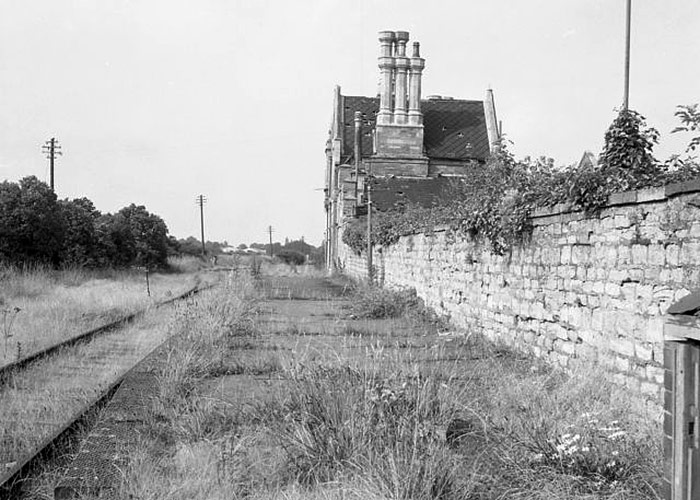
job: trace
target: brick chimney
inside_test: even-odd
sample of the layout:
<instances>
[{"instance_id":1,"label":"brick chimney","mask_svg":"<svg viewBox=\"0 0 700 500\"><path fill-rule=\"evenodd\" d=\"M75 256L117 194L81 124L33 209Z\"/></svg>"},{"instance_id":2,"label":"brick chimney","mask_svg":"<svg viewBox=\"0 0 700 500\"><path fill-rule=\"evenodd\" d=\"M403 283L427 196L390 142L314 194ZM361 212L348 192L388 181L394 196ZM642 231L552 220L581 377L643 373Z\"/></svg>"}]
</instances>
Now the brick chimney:
<instances>
[{"instance_id":1,"label":"brick chimney","mask_svg":"<svg viewBox=\"0 0 700 500\"><path fill-rule=\"evenodd\" d=\"M380 110L377 117L375 140L376 155L380 157L424 159L423 148L423 139L424 133L420 103L421 76L425 61L419 56L419 45L415 42L412 58L406 57L406 46L409 39L409 33L404 31L383 31L379 33L380 53L378 60L381 78L380 91Z\"/></svg>"}]
</instances>

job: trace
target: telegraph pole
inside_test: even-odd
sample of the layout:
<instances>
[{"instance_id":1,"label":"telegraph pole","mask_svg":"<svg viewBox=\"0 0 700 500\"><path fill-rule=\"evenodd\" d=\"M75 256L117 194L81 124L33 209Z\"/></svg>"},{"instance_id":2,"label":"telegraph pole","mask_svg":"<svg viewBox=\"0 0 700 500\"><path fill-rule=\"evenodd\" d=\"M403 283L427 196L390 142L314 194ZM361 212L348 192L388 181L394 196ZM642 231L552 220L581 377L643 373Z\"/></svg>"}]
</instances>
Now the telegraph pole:
<instances>
[{"instance_id":1,"label":"telegraph pole","mask_svg":"<svg viewBox=\"0 0 700 500\"><path fill-rule=\"evenodd\" d=\"M54 186L54 163L57 155L62 155L61 148L59 144L57 139L52 137L50 140L46 141L42 147L42 151L46 156L49 160L50 164L50 187L52 191L55 191Z\"/></svg>"},{"instance_id":2,"label":"telegraph pole","mask_svg":"<svg viewBox=\"0 0 700 500\"><path fill-rule=\"evenodd\" d=\"M271 258L273 255L273 249L272 245L273 245L272 239L273 229L271 225L268 227L269 239L269 246L270 244L269 250L269 254Z\"/></svg>"},{"instance_id":3,"label":"telegraph pole","mask_svg":"<svg viewBox=\"0 0 700 500\"><path fill-rule=\"evenodd\" d=\"M626 36L625 59L624 84L623 111L627 111L629 106L629 95L630 63L630 44L631 22L631 0L627 0L626 5L627 5L626 12Z\"/></svg>"},{"instance_id":4,"label":"telegraph pole","mask_svg":"<svg viewBox=\"0 0 700 500\"><path fill-rule=\"evenodd\" d=\"M205 239L204 230L204 213L203 209L204 205L207 201L206 197L200 194L196 199L196 203L200 208L200 217L201 235L202 253L202 257L206 257Z\"/></svg>"}]
</instances>

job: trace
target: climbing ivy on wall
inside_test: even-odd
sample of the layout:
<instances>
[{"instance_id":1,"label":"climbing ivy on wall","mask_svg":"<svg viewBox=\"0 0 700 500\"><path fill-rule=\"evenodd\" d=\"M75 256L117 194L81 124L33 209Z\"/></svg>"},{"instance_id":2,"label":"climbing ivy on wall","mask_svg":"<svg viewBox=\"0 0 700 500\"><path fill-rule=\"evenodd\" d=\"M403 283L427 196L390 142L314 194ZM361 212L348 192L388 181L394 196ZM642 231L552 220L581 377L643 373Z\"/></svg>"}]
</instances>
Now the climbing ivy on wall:
<instances>
[{"instance_id":1,"label":"climbing ivy on wall","mask_svg":"<svg viewBox=\"0 0 700 500\"><path fill-rule=\"evenodd\" d=\"M376 245L392 245L404 234L429 231L436 226L448 226L453 232L487 240L495 254L503 254L513 246L528 238L531 233L530 214L535 208L567 203L593 213L604 207L610 194L623 191L658 186L700 177L700 166L692 156L682 160L676 156L663 163L656 160L653 154L653 147L658 141L658 131L647 125L644 117L632 110L621 110L605 134L605 144L597 165L583 164L557 169L552 160L544 158L516 160L504 142L485 164L474 164L468 177L454 179L444 205L429 208L407 205L373 216L372 243ZM358 253L366 249L366 221L358 219L347 225L343 234L343 241ZM698 131L700 116L695 106L680 106L677 114L684 125L673 131ZM688 146L688 152L700 143L697 138Z\"/></svg>"}]
</instances>

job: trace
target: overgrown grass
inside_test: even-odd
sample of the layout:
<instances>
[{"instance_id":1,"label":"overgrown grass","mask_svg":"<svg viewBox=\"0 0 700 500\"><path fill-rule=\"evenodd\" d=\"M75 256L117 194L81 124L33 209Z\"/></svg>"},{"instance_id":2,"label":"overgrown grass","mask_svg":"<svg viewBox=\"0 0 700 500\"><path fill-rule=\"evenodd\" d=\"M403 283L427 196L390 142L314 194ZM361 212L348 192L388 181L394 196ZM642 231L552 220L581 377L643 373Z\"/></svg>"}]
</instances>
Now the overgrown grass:
<instances>
[{"instance_id":1,"label":"overgrown grass","mask_svg":"<svg viewBox=\"0 0 700 500\"><path fill-rule=\"evenodd\" d=\"M179 273L192 273L200 271L208 267L209 264L203 259L200 257L186 255L182 256L172 256L168 258L168 265L171 271Z\"/></svg>"},{"instance_id":2,"label":"overgrown grass","mask_svg":"<svg viewBox=\"0 0 700 500\"><path fill-rule=\"evenodd\" d=\"M258 329L232 330L226 327L254 313L256 307L221 309L202 303L180 322L185 336L172 350L161 379L161 396L154 408L156 434L168 436L166 449L153 454L154 442L134 452L132 466L125 472L124 495L153 499L251 498L256 499L298 498L441 499L656 499L661 477L660 429L655 415L634 398L592 371L565 374L481 339L419 334L427 346L419 349L408 338L399 343L387 339L325 334L304 338L306 348L270 350L271 340L287 346L295 334L262 335ZM222 379L220 389L211 390L213 379L227 366L251 367L266 362L275 367L256 379L254 371ZM410 301L410 294L387 299L388 303ZM239 388L230 398L223 395L225 385ZM231 287L226 296L238 296Z\"/></svg>"},{"instance_id":3,"label":"overgrown grass","mask_svg":"<svg viewBox=\"0 0 700 500\"><path fill-rule=\"evenodd\" d=\"M411 319L418 323L432 325L442 330L447 329L449 319L438 316L434 311L426 306L424 301L417 294L414 288L406 288L398 290L374 286L358 285L354 292L350 306L350 312L353 317L360 319L364 318L373 319L400 318Z\"/></svg>"},{"instance_id":4,"label":"overgrown grass","mask_svg":"<svg viewBox=\"0 0 700 500\"><path fill-rule=\"evenodd\" d=\"M145 274L136 270L98 270L76 269L54 270L43 267L30 267L22 269L0 266L0 310L16 311L11 328L3 328L0 346L0 366L98 326L182 292L195 285L197 278L195 274L150 274L149 279L150 297L148 291Z\"/></svg>"},{"instance_id":5,"label":"overgrown grass","mask_svg":"<svg viewBox=\"0 0 700 500\"><path fill-rule=\"evenodd\" d=\"M88 343L67 348L27 369L11 375L0 383L0 471L4 472L27 455L36 446L75 417L77 412L109 387L118 376L130 368L167 337L167 311L160 310L142 319L122 330L111 332L95 338Z\"/></svg>"}]
</instances>

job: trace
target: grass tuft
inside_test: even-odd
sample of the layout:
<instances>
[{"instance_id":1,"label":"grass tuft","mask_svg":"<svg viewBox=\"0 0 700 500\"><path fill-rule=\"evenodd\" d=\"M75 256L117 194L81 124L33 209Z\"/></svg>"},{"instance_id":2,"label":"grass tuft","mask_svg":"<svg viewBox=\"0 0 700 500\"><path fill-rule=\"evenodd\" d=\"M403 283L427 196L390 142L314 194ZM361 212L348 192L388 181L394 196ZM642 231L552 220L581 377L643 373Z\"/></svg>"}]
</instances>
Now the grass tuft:
<instances>
[{"instance_id":1,"label":"grass tuft","mask_svg":"<svg viewBox=\"0 0 700 500\"><path fill-rule=\"evenodd\" d=\"M403 318L409 319L419 323L432 325L441 330L447 330L449 319L438 316L434 311L426 306L424 301L417 294L415 289L407 288L395 290L381 287L362 285L356 288L350 309L350 313L352 317L360 319L380 319Z\"/></svg>"}]
</instances>

